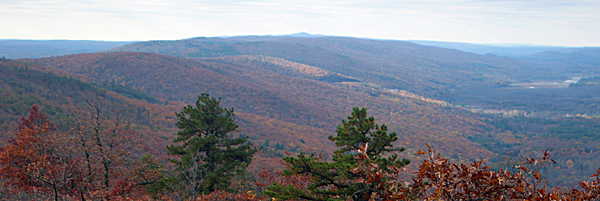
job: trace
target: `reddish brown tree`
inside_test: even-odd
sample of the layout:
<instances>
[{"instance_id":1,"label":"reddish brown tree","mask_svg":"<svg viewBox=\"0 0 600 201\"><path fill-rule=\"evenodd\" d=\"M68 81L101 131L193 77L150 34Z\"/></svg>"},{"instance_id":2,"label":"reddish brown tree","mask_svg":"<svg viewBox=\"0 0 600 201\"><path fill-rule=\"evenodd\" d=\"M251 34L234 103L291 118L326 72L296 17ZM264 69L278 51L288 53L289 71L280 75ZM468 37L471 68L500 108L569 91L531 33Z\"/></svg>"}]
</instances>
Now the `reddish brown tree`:
<instances>
[{"instance_id":1,"label":"reddish brown tree","mask_svg":"<svg viewBox=\"0 0 600 201\"><path fill-rule=\"evenodd\" d=\"M72 150L81 158L81 170L80 183L72 188L71 191L83 200L87 198L96 199L108 199L114 196L123 196L129 194L136 182L133 178L134 165L128 157L130 149L136 145L138 134L129 127L129 122L124 119L121 114L118 105L110 105L104 102L101 97L86 97L85 100L89 107L78 111L69 131L75 140L76 149Z\"/></svg>"},{"instance_id":2,"label":"reddish brown tree","mask_svg":"<svg viewBox=\"0 0 600 201\"><path fill-rule=\"evenodd\" d=\"M4 185L10 187L15 194L40 194L45 197L39 199L72 199L83 200L125 198L133 196L142 199L147 196L142 186L149 183L156 178L156 171L143 171L148 165L147 160L136 164L128 156L130 148L135 145L136 132L130 129L126 121L119 117L117 110L111 111L89 101L91 110L82 110L69 129L58 130L40 110L38 106L33 106L28 117L21 118L19 122L19 128L14 137L8 140L8 145L0 150L0 176L5 179Z\"/></svg>"},{"instance_id":3,"label":"reddish brown tree","mask_svg":"<svg viewBox=\"0 0 600 201\"><path fill-rule=\"evenodd\" d=\"M428 145L429 150L427 152L419 151L419 154L427 154L428 157L422 162L413 180L414 184L409 188L416 189L418 200L541 200L600 200L600 178L595 173L596 181L591 182L587 181L581 183L582 189L555 188L551 188L541 185L542 181L542 176L540 173L540 165L556 163L549 157L551 156L548 150L544 151L541 158L523 158L519 164L515 167L518 171L514 172L505 170L492 171L480 161L464 164L454 164L447 159L442 157L438 154Z\"/></svg>"},{"instance_id":4,"label":"reddish brown tree","mask_svg":"<svg viewBox=\"0 0 600 201\"><path fill-rule=\"evenodd\" d=\"M14 187L15 190L19 191L51 193L51 198L55 200L68 195L68 186L76 185L76 183L80 177L79 172L80 161L69 152L70 139L63 133L57 132L55 127L39 109L38 105L33 105L27 118L24 117L19 120L19 125L18 130L15 134L16 138L10 138L8 141L9 145L0 150L0 175L7 180L4 184Z\"/></svg>"},{"instance_id":5,"label":"reddish brown tree","mask_svg":"<svg viewBox=\"0 0 600 201\"><path fill-rule=\"evenodd\" d=\"M380 191L368 195L368 200L475 200L528 200L539 201L562 200L600 200L600 168L593 176L597 180L581 182L581 188L550 188L540 185L542 181L539 168L545 164L555 162L550 158L550 154L547 149L541 158L523 158L516 168L517 172L511 172L506 170L492 171L480 161L466 164L455 164L437 154L428 144L428 151L419 151L419 154L428 154L426 158L419 167L412 184L398 180L385 180L386 177L397 177L401 169L391 172L382 171L383 167L379 167L376 163L371 162L365 151L368 144L358 150L359 154L354 157L360 161L358 166L354 170L354 174L365 175L356 181L358 183L371 184L376 183Z\"/></svg>"}]
</instances>

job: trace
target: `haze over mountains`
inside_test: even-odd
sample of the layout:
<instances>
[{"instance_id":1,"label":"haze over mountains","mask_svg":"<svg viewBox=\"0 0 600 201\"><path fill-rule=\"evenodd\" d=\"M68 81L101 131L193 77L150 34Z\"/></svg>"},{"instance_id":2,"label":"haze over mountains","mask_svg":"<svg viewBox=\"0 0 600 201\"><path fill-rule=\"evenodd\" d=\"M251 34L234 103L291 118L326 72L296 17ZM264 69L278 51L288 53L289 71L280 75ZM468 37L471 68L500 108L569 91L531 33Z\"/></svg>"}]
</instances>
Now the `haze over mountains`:
<instances>
[{"instance_id":1,"label":"haze over mountains","mask_svg":"<svg viewBox=\"0 0 600 201\"><path fill-rule=\"evenodd\" d=\"M407 41L423 45L430 46L441 47L450 49L454 49L478 54L492 54L500 56L516 57L529 55L547 51L554 51L562 49L569 48L570 47L550 46L538 46L532 45L510 44L502 44L494 45L480 44L476 44L453 42L434 41L416 40L411 40Z\"/></svg>"},{"instance_id":2,"label":"haze over mountains","mask_svg":"<svg viewBox=\"0 0 600 201\"><path fill-rule=\"evenodd\" d=\"M131 43L134 41L128 42L102 41L80 40L18 40L0 39L0 56L11 59L18 58L37 58L82 53L90 53L97 52L116 47Z\"/></svg>"},{"instance_id":3,"label":"haze over mountains","mask_svg":"<svg viewBox=\"0 0 600 201\"><path fill-rule=\"evenodd\" d=\"M172 41L152 41L123 44L97 42L96 53L78 54L66 51L52 51L55 57L39 58L34 54L1 53L14 58L28 57L33 59L2 60L2 74L3 114L2 131L9 133L15 128L10 119L21 115L32 104L48 103L44 109L53 109L58 116L68 110L62 107L82 104L81 93L90 93L129 107L131 116L141 128L156 136L153 143L169 143L176 130L173 126L174 112L195 101L200 93L222 98L223 105L235 108L242 135L248 135L254 143L266 145L260 160L269 161L283 155L284 151L330 153L334 146L326 139L354 107L366 107L379 123L384 123L400 134L400 145L409 149L405 157L416 158L411 154L428 142L457 161L485 160L494 161L503 156L531 155L546 148L554 149L562 170L555 170L552 182L559 184L577 181L590 174L600 163L584 159L600 156L600 136L596 132L600 110L597 106L600 88L592 78L582 78L582 86L538 87L562 83L574 76L591 77L600 69L598 48L527 47L523 48L480 46L481 51L507 52L506 57L466 51L468 47L453 49L432 43L421 45L411 42L297 34L293 36L248 36L217 38L195 38ZM0 44L9 52L26 52L18 45L9 46ZM540 81L547 85L532 85ZM567 115L583 117L573 119ZM567 160L575 166L569 168Z\"/></svg>"}]
</instances>

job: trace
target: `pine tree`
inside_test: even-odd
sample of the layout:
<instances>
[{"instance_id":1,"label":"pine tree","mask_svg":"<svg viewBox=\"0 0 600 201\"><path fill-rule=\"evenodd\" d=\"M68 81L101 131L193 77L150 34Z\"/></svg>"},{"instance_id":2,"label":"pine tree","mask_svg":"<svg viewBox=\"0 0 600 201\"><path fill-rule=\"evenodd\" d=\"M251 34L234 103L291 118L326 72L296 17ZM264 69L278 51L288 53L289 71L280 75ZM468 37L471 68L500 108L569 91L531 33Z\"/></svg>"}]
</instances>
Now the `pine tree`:
<instances>
[{"instance_id":1,"label":"pine tree","mask_svg":"<svg viewBox=\"0 0 600 201\"><path fill-rule=\"evenodd\" d=\"M257 150L251 143L247 142L247 137L234 137L230 136L233 132L237 132L238 125L235 122L235 116L233 108L229 109L222 108L220 105L220 99L212 98L207 94L202 94L197 101L195 107L189 105L185 107L181 113L177 113L178 121L176 124L181 130L177 133L178 137L173 142L183 142L183 144L178 146L167 146L169 155L180 156L169 161L175 164L177 175L174 183L192 199L198 195L207 194L216 190L225 190L230 186L230 182L233 177L242 173L252 160L252 156Z\"/></svg>"},{"instance_id":2,"label":"pine tree","mask_svg":"<svg viewBox=\"0 0 600 201\"><path fill-rule=\"evenodd\" d=\"M307 189L301 189L290 185L284 186L276 184L269 187L266 193L271 196L278 199L334 200L368 200L368 196L377 191L381 191L379 183L375 182L366 183L361 181L368 180L367 176L355 170L359 164L359 160L356 156L360 148L367 147L366 153L372 162L385 171L405 166L410 162L405 159L398 159L396 152L402 152L404 148L394 148L392 143L398 140L396 132L387 133L387 125L376 125L374 117L367 117L367 109L353 108L352 115L348 117L348 121L343 121L337 128L337 136L329 136L330 140L334 142L339 149L333 153L333 161L323 161L313 154L309 155L301 153L296 157L285 157L288 168L284 171L284 175L312 175L312 182ZM382 182L398 178L385 178Z\"/></svg>"}]
</instances>

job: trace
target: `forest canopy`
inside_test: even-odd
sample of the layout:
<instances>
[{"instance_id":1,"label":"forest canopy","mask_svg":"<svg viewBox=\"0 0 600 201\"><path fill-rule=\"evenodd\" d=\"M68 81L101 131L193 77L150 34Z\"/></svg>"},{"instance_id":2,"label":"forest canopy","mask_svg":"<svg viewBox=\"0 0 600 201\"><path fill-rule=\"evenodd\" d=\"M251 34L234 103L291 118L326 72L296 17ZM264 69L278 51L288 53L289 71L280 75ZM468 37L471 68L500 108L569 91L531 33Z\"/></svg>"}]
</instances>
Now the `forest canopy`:
<instances>
[{"instance_id":1,"label":"forest canopy","mask_svg":"<svg viewBox=\"0 0 600 201\"><path fill-rule=\"evenodd\" d=\"M108 108L90 99L88 110L82 110L81 116L73 121L71 127L58 129L36 105L32 106L28 116L20 119L16 138L9 138L7 146L0 148L0 175L3 180L3 199L46 199L61 200L126 199L147 200L155 199L230 200L268 200L272 199L293 200L474 200L600 200L600 168L593 176L595 180L582 182L579 188L558 187L550 188L543 185L544 175L541 167L555 163L547 150L541 158L523 158L513 169L507 168L495 171L478 161L462 164L456 164L436 153L432 147L417 153L426 157L410 177L403 176L410 161L397 158L397 154L405 149L393 147L392 143L398 139L395 132L388 132L386 124L378 125L373 117L368 117L366 108L353 108L352 114L337 127L336 136L328 137L339 149L333 153L333 160L326 160L314 154L300 153L297 157L285 156L286 169L281 173L265 170L253 176L244 171L258 149L247 141L247 137L232 137L231 133L237 131L233 109L226 109L219 106L220 100L203 93L194 106L187 106L178 114L179 120L177 126L181 129L175 141L183 145L168 145L168 154L176 156L169 160L172 164L164 164L147 154L137 162L132 161L129 152L136 144L136 131L131 129L128 123L119 117L118 111L106 110Z\"/></svg>"}]
</instances>

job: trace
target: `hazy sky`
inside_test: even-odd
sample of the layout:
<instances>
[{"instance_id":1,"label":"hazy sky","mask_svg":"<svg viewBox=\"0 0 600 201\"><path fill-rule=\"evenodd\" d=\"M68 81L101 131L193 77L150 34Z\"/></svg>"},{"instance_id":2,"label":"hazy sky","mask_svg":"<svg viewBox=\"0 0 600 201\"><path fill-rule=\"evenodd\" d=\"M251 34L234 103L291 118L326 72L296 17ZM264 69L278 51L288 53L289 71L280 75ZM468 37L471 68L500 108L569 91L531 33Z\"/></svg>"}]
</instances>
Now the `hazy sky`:
<instances>
[{"instance_id":1,"label":"hazy sky","mask_svg":"<svg viewBox=\"0 0 600 201\"><path fill-rule=\"evenodd\" d=\"M171 0L167 1L149 0L136 1L121 0L0 0L0 39L71 39L108 40L170 40L204 36L287 34L302 32L318 34L405 40L409 39L481 43L512 43L571 46L600 46L600 0L490 0L486 1L474 0L418 0L404 1L358 0L341 1L329 0L289 0L285 1L269 0L217 0L213 1L195 0Z\"/></svg>"}]
</instances>

